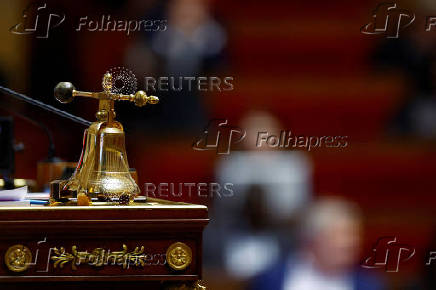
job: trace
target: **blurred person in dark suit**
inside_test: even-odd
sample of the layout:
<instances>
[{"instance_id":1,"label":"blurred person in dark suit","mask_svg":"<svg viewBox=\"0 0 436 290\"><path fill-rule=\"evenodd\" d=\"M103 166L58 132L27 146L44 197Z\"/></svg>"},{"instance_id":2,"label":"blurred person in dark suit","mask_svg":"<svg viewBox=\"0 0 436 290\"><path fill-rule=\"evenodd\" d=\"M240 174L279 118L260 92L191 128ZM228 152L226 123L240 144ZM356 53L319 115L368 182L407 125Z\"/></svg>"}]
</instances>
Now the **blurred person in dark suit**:
<instances>
[{"instance_id":1,"label":"blurred person in dark suit","mask_svg":"<svg viewBox=\"0 0 436 290\"><path fill-rule=\"evenodd\" d=\"M397 38L384 39L376 48L373 54L373 61L375 65L375 72L384 74L388 73L401 76L401 84L404 88L404 92L398 110L395 114L389 129L393 134L407 136L416 137L424 139L436 139L436 84L436 42L433 36L434 31L426 31L427 26L426 17L417 17L413 26L406 30ZM419 16L424 15L430 15L436 11L436 5L434 1L422 0L416 2L418 8Z\"/></svg>"},{"instance_id":2,"label":"blurred person in dark suit","mask_svg":"<svg viewBox=\"0 0 436 290\"><path fill-rule=\"evenodd\" d=\"M355 269L359 256L359 247L361 239L361 219L357 208L353 205L342 200L334 198L324 198L317 201L308 209L301 222L300 241L299 251L290 255L251 281L250 290L330 290L377 290L384 289L383 284L379 279L360 269Z\"/></svg>"},{"instance_id":3,"label":"blurred person in dark suit","mask_svg":"<svg viewBox=\"0 0 436 290\"><path fill-rule=\"evenodd\" d=\"M191 79L201 77L219 76L224 63L227 35L224 29L214 18L211 12L211 1L197 0L171 0L164 5L160 4L153 11L154 19L161 18L167 20L166 29L158 32L149 33L132 45L127 52L126 59L128 66L143 75L157 79L161 77L174 79L160 91L157 84L155 89L146 87L147 93L159 95L161 102L156 106L155 121L139 122L140 129L146 126L148 122L153 124L152 129L157 128L172 133L176 130L184 132L199 132L207 121L208 115L205 99L204 88L200 90L197 83ZM141 116L133 116L136 121Z\"/></svg>"}]
</instances>

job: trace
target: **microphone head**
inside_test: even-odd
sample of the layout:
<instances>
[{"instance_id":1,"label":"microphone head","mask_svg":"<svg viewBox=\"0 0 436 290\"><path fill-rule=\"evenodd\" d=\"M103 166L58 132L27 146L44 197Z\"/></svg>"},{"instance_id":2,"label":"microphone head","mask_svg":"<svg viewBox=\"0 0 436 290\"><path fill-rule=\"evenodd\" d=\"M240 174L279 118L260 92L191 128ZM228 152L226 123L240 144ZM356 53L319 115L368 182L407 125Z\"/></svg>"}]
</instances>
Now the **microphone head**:
<instances>
[{"instance_id":1,"label":"microphone head","mask_svg":"<svg viewBox=\"0 0 436 290\"><path fill-rule=\"evenodd\" d=\"M54 89L54 95L57 100L62 103L70 103L74 98L73 94L73 90L75 90L75 88L71 82L59 82Z\"/></svg>"}]
</instances>

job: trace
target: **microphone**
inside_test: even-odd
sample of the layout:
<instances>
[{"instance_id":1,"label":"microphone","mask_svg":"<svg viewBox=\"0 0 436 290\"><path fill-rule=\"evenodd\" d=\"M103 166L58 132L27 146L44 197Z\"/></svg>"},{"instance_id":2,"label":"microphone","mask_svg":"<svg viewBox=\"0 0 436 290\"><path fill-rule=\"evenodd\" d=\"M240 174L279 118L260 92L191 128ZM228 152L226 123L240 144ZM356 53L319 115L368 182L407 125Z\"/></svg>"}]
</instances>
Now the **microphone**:
<instances>
[{"instance_id":1,"label":"microphone","mask_svg":"<svg viewBox=\"0 0 436 290\"><path fill-rule=\"evenodd\" d=\"M1 92L14 98L25 102L41 108L45 110L53 113L88 127L91 125L91 122L86 120L82 118L61 110L55 107L49 105L20 93L13 91L13 90L6 87L0 85L0 92Z\"/></svg>"},{"instance_id":2,"label":"microphone","mask_svg":"<svg viewBox=\"0 0 436 290\"><path fill-rule=\"evenodd\" d=\"M17 92L11 89L0 85L0 92L4 94L12 97L16 99L38 107L62 117L88 127L91 125L91 122L80 117L74 115L42 102L25 95ZM49 141L49 145L46 162L50 163L54 163L59 161L59 159L55 157L55 148L54 139L51 131L45 125L40 122L34 120L19 113L14 110L3 108L15 114L21 118L39 127L44 131L47 136ZM15 164L10 164L11 167L2 174L5 180L9 180L9 177L13 170ZM59 93L68 95L69 88L67 88ZM13 188L13 183L8 182L8 187Z\"/></svg>"}]
</instances>

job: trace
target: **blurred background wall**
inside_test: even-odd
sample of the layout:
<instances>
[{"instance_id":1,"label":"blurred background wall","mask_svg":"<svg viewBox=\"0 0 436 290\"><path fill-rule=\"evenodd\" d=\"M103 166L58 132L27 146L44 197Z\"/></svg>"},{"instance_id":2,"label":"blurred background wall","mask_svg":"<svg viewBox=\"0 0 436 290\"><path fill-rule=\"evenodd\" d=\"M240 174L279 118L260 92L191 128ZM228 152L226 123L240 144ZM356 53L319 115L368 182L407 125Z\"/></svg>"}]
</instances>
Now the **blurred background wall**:
<instances>
[{"instance_id":1,"label":"blurred background wall","mask_svg":"<svg viewBox=\"0 0 436 290\"><path fill-rule=\"evenodd\" d=\"M138 76L138 88L143 88L145 76L187 75L212 75L233 77L234 90L223 92L155 93L162 98L159 106L137 109L130 105L117 105L118 119L125 125L130 166L138 170L140 187L145 183L201 183L218 181L220 164L233 157L217 155L215 151L194 151L191 145L212 118L228 119L229 124L242 127L246 119L253 111L266 113L273 117L276 130L288 130L306 136L348 136L348 146L339 150L319 148L310 152L302 151L303 167L288 170L306 170L307 200L334 195L356 203L362 211L364 231L361 259L370 254L374 242L382 236L397 236L400 241L415 246L420 256L401 267L401 274L378 271L388 279L392 289L404 289L402 285L420 283L426 275L424 252L430 247L435 235L435 210L436 136L434 80L435 32L424 33L423 24L418 21L397 39L362 34L359 29L371 20L377 1L211 1L189 0L157 1L45 1L47 6L68 15L62 26L52 29L48 39L39 39L31 35L17 35L9 32L10 27L22 20L22 13L30 2L6 0L0 2L0 74L2 83L16 90L92 121L97 105L89 100L78 100L68 105L57 104L53 97L53 88L59 81L71 81L81 90L99 90L102 76L108 69L118 66L129 67ZM24 149L16 154L16 177L35 179L37 162L46 158L48 142L41 129L16 116L15 112L27 115L45 124L54 134L58 157L68 161L77 161L80 155L83 127L40 110L12 100L1 95L0 116L15 116L15 140L24 144ZM168 33L140 33L75 31L79 17L100 18L102 13L120 19L168 18ZM209 261L205 279L209 281L211 289L243 289L246 278L233 277L221 264ZM436 13L436 5L423 1L397 1L398 5L415 12L418 18ZM205 50L166 51L193 37L205 45ZM214 198L185 195L168 199L209 205L214 214ZM235 220L248 218L249 213L236 209ZM282 228L275 231L268 234L286 236ZM242 152L250 150L241 146L234 151ZM172 28L181 30L181 37ZM221 219L217 210L214 219Z\"/></svg>"}]
</instances>

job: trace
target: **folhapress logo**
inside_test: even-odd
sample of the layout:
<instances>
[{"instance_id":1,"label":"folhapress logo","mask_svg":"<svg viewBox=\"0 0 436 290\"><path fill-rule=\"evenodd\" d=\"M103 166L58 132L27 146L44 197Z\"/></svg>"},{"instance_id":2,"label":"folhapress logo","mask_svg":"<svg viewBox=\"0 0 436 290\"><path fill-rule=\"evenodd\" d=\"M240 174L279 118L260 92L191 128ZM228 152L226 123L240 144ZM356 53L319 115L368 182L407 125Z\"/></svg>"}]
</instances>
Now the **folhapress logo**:
<instances>
[{"instance_id":1,"label":"folhapress logo","mask_svg":"<svg viewBox=\"0 0 436 290\"><path fill-rule=\"evenodd\" d=\"M193 145L193 149L202 151L207 150L216 150L217 154L229 154L232 144L238 143L244 139L246 135L246 131L239 128L228 125L228 121L225 119L215 119L210 121L208 125L204 130L202 136L195 141Z\"/></svg>"},{"instance_id":2,"label":"folhapress logo","mask_svg":"<svg viewBox=\"0 0 436 290\"><path fill-rule=\"evenodd\" d=\"M415 18L415 14L405 9L398 8L396 3L380 3L373 12L373 20L369 23L365 25L361 28L361 32L365 34L381 34L386 35L387 38L398 38L401 30L409 26L414 22Z\"/></svg>"},{"instance_id":3,"label":"folhapress logo","mask_svg":"<svg viewBox=\"0 0 436 290\"><path fill-rule=\"evenodd\" d=\"M252 140L256 144L251 144L250 148L256 147L260 150L270 150L293 149L310 151L317 148L323 148L342 149L349 146L348 136L308 136L296 134L292 134L292 130L281 130L278 132L258 131L256 139ZM244 140L246 136L246 130L236 127L228 125L226 119L213 119L203 131L203 135L195 140L192 146L194 150L202 151L209 150L216 150L217 154L230 154L231 146L242 141L246 142L252 139Z\"/></svg>"},{"instance_id":4,"label":"folhapress logo","mask_svg":"<svg viewBox=\"0 0 436 290\"><path fill-rule=\"evenodd\" d=\"M50 30L58 26L64 22L65 18L65 14L61 13L53 13L54 11L48 9L46 3L35 3L35 2L28 5L24 10L22 16L22 21L15 25L10 28L9 31L14 34L35 34L37 38L48 39Z\"/></svg>"},{"instance_id":5,"label":"folhapress logo","mask_svg":"<svg viewBox=\"0 0 436 290\"><path fill-rule=\"evenodd\" d=\"M384 268L386 272L399 272L399 267L401 262L405 262L411 259L415 254L415 248L405 244L398 243L396 237L382 237L377 241L372 250L373 251L372 255L365 260L362 264L362 267L367 268Z\"/></svg>"},{"instance_id":6,"label":"folhapress logo","mask_svg":"<svg viewBox=\"0 0 436 290\"><path fill-rule=\"evenodd\" d=\"M166 31L167 27L167 19L116 19L108 15L103 14L96 17L82 16L78 21L69 19L73 26L77 23L74 32L123 32L128 36L133 34L133 32L139 32L144 31L149 32ZM64 22L66 17L64 13L57 12L48 7L46 3L37 2L33 2L23 10L21 22L11 27L9 31L14 34L25 35L34 34L38 38L42 38L47 39L51 30L59 26Z\"/></svg>"}]
</instances>

